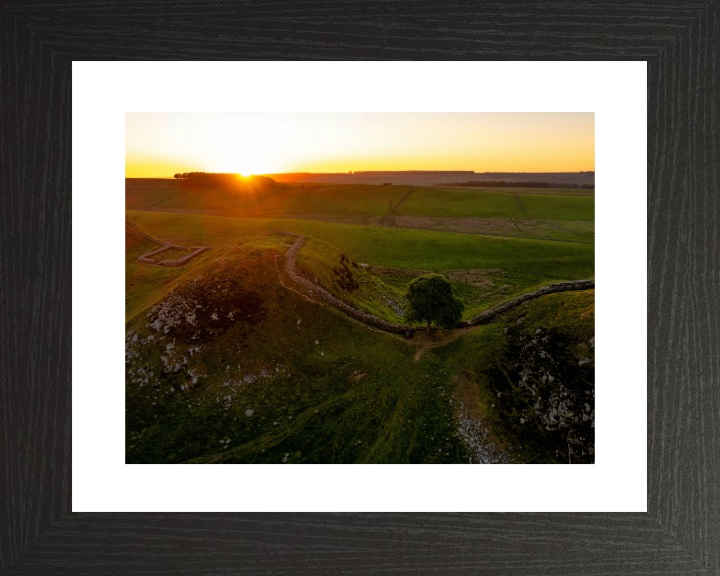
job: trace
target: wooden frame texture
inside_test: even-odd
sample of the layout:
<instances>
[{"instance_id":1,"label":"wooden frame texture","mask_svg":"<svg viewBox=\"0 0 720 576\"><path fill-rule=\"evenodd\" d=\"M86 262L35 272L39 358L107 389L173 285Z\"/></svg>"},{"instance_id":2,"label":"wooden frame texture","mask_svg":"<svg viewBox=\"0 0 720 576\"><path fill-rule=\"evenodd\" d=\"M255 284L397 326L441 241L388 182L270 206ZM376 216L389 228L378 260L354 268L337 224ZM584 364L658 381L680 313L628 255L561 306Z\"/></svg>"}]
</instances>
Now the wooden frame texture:
<instances>
[{"instance_id":1,"label":"wooden frame texture","mask_svg":"<svg viewBox=\"0 0 720 576\"><path fill-rule=\"evenodd\" d=\"M32 3L8 0L0 5L0 188L4 204L0 214L0 334L0 572L4 574L339 574L426 573L602 576L624 574L720 574L720 297L719 178L720 78L718 1L548 2L309 1L155 0ZM71 357L71 319L71 61L76 60L226 60L381 60L643 60L648 64L648 513L629 514L72 514L71 509Z\"/></svg>"}]
</instances>

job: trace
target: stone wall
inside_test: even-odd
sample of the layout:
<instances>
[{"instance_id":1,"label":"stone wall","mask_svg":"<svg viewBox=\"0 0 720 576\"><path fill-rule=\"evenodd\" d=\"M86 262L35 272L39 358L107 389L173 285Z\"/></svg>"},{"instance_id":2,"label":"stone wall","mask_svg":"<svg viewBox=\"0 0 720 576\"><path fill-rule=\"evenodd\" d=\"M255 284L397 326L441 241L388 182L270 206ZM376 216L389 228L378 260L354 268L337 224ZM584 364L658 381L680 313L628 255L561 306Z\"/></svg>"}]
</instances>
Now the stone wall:
<instances>
[{"instance_id":1,"label":"stone wall","mask_svg":"<svg viewBox=\"0 0 720 576\"><path fill-rule=\"evenodd\" d=\"M352 307L329 293L325 290L298 275L295 270L295 263L297 255L304 244L305 236L279 230L273 232L298 237L296 241L286 254L285 272L295 282L309 289L311 293L315 290L324 301L336 307L351 316L361 321L388 331L398 333L412 332L426 329L422 327L414 327L391 323ZM481 313L468 321L460 321L456 327L466 327L488 322L510 309L529 300L548 294L567 291L593 289L595 280L581 280L559 283L554 283L539 289L535 292L522 295L515 299L490 310Z\"/></svg>"},{"instance_id":2,"label":"stone wall","mask_svg":"<svg viewBox=\"0 0 720 576\"><path fill-rule=\"evenodd\" d=\"M568 291L594 289L594 280L581 280L559 283L554 283L539 289L535 292L524 294L513 300L490 310L482 312L470 320L457 323L459 327L476 325L492 321L494 318L512 308L532 299L548 294Z\"/></svg>"},{"instance_id":3,"label":"stone wall","mask_svg":"<svg viewBox=\"0 0 720 576\"><path fill-rule=\"evenodd\" d=\"M209 247L192 247L193 252L192 252L180 259L176 260L167 260L157 261L149 258L166 250L175 249L187 250L187 247L175 245L165 245L161 247L145 254L137 258L138 262L159 266L172 267L177 267L182 266L203 252L209 249Z\"/></svg>"},{"instance_id":4,"label":"stone wall","mask_svg":"<svg viewBox=\"0 0 720 576\"><path fill-rule=\"evenodd\" d=\"M298 275L295 270L295 261L298 253L304 244L305 237L299 234L298 239L286 254L285 273L295 282L309 289L312 294L314 290L327 303L332 305L349 315L363 322L383 329L391 332L402 333L415 331L420 329L420 328L391 323L352 307L339 299L333 296L325 290Z\"/></svg>"}]
</instances>

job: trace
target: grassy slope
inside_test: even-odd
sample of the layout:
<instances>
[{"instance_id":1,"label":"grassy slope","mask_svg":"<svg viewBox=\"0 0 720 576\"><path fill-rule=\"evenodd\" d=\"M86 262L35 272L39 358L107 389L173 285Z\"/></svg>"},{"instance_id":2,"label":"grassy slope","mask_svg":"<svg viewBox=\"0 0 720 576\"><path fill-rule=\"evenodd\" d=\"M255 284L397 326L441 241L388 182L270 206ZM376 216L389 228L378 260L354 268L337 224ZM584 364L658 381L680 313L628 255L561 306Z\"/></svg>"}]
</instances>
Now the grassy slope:
<instances>
[{"instance_id":1,"label":"grassy slope","mask_svg":"<svg viewBox=\"0 0 720 576\"><path fill-rule=\"evenodd\" d=\"M556 243L524 239L495 237L328 223L298 220L246 219L191 215L178 216L174 214L127 211L128 218L154 231L158 236L175 241L213 244L231 244L243 236L281 229L312 236L336 247L358 262L395 267L434 270L466 268L500 268L521 276L525 274L550 280L589 278L593 276L594 246L569 243Z\"/></svg>"},{"instance_id":2,"label":"grassy slope","mask_svg":"<svg viewBox=\"0 0 720 576\"><path fill-rule=\"evenodd\" d=\"M268 190L255 190L248 188L241 191L233 191L220 188L211 188L196 186L186 181L165 179L126 179L126 209L178 211L187 210L191 212L196 211L203 213L235 213L282 192L283 187L279 187Z\"/></svg>"},{"instance_id":3,"label":"grassy slope","mask_svg":"<svg viewBox=\"0 0 720 576\"><path fill-rule=\"evenodd\" d=\"M145 326L150 319L143 314L127 327L136 330L140 340L130 348L138 353L126 364L127 462L257 462L280 463L286 453L290 462L460 462L468 460L462 444L453 435L452 409L440 392L448 387L450 375L431 355L417 363L412 360L413 349L401 340L367 331L351 323L327 307L315 305L278 285L272 259L288 247L283 236L248 239L240 246L220 249L210 267L198 267L170 294L195 310L197 298L205 298L198 314L199 328L211 325L213 283L233 281L242 297L238 302L255 301L255 312L263 312L258 323L245 323L242 316L208 341L192 339L191 333L172 330L166 335ZM187 359L187 367L171 374L164 371L161 356ZM189 381L189 371L200 375L200 386L182 390ZM362 380L351 379L354 372L366 373ZM248 408L256 411L251 419L243 415ZM202 349L199 353L188 353L195 345ZM231 439L228 449L220 441Z\"/></svg>"},{"instance_id":4,"label":"grassy slope","mask_svg":"<svg viewBox=\"0 0 720 576\"><path fill-rule=\"evenodd\" d=\"M476 190L432 188L416 188L395 212L405 215L464 218L503 218L594 221L594 197L533 194L513 194L506 192L492 192Z\"/></svg>"},{"instance_id":5,"label":"grassy slope","mask_svg":"<svg viewBox=\"0 0 720 576\"><path fill-rule=\"evenodd\" d=\"M402 294L380 280L351 260L343 257L343 253L333 247L312 238L307 238L296 259L296 272L313 283L317 278L317 284L351 306L394 323L403 323L403 317L387 303L390 299L399 308L402 298Z\"/></svg>"},{"instance_id":6,"label":"grassy slope","mask_svg":"<svg viewBox=\"0 0 720 576\"><path fill-rule=\"evenodd\" d=\"M537 189L466 190L396 186L319 184L279 184L272 190L257 193L250 190L243 192L194 187L183 181L155 179L126 179L126 209L251 218L298 218L358 224L376 225L379 217L387 213L391 204L397 209L392 221L398 226L413 229L425 229L590 243L594 242L594 197L551 196L559 191L548 190L548 194L537 194ZM407 192L408 196L398 209L398 202Z\"/></svg>"},{"instance_id":7,"label":"grassy slope","mask_svg":"<svg viewBox=\"0 0 720 576\"><path fill-rule=\"evenodd\" d=\"M570 189L562 188L544 188L514 187L501 188L485 186L445 186L437 185L432 188L451 189L462 189L498 193L502 192L509 193L552 195L579 196L594 196L595 190Z\"/></svg>"},{"instance_id":8,"label":"grassy slope","mask_svg":"<svg viewBox=\"0 0 720 576\"><path fill-rule=\"evenodd\" d=\"M277 228L311 236L337 248L356 262L392 267L437 271L465 268L476 269L499 269L503 272L494 283L497 287L510 286L502 292L496 292L479 302L469 305L465 312L468 317L498 302L552 282L590 278L594 278L594 245L548 242L524 239L398 229L295 220L249 219L188 215L127 211L128 218L155 232L159 236L180 243L228 244L235 243L244 235L263 233Z\"/></svg>"},{"instance_id":9,"label":"grassy slope","mask_svg":"<svg viewBox=\"0 0 720 576\"><path fill-rule=\"evenodd\" d=\"M461 371L476 376L484 411L489 415L492 428L516 459L528 459L514 441L513 430L503 426L504 412L496 412L482 382L482 369L503 342L503 327L515 323L515 315L509 314L502 322L480 327L446 346L432 350L415 363L412 359L414 348L404 341L364 330L327 307L312 304L277 284L273 258L287 249L288 239L278 236L249 238L240 246L217 249L214 261L196 267L191 274L173 283L179 285L172 294L195 310L195 299L204 297L199 327L211 324L213 282L235 281L243 302L256 299L255 310L265 310L256 324L237 320L214 333L210 340L193 340L189 332L171 330L167 335L145 327L154 318L141 315L127 327L138 332L137 355L126 364L127 462L190 462L281 463L286 453L290 463L419 463L466 462L468 456L454 429L453 376ZM517 312L526 318L524 328L530 334L536 326L560 326L580 340L592 334L593 316L579 317L592 309L593 292L554 294L534 301ZM171 374L164 371L161 356L187 359L187 366ZM200 375L200 386L183 390L190 379L189 372ZM355 372L366 374L360 380L351 378ZM256 411L250 419L244 415L247 409ZM191 355L188 350L197 346L201 351ZM157 338L151 342L145 340L150 333Z\"/></svg>"},{"instance_id":10,"label":"grassy slope","mask_svg":"<svg viewBox=\"0 0 720 576\"><path fill-rule=\"evenodd\" d=\"M135 317L152 302L160 300L170 288L173 281L187 274L198 266L208 261L212 256L210 251L202 254L183 267L171 268L154 266L138 263L135 258L160 246L126 229L125 290L126 323Z\"/></svg>"},{"instance_id":11,"label":"grassy slope","mask_svg":"<svg viewBox=\"0 0 720 576\"><path fill-rule=\"evenodd\" d=\"M382 186L315 184L306 184L305 187L292 186L281 194L268 199L256 207L247 211L245 215L249 217L276 217L288 214L352 214L372 216L379 216L389 212L389 202L396 204L399 200L410 188L409 186L396 186L388 187Z\"/></svg>"},{"instance_id":12,"label":"grassy slope","mask_svg":"<svg viewBox=\"0 0 720 576\"><path fill-rule=\"evenodd\" d=\"M484 325L449 344L433 351L438 363L452 373L464 372L472 378L477 388L481 412L487 416L487 423L495 438L502 442L507 451L519 462L566 462L563 458L557 460L552 456L540 456L529 451L527 445L527 430L519 425L520 418L528 416L518 411L523 407L510 402L499 402L494 392L488 384L485 373L487 367L496 363L500 352L510 342L506 330L519 327L520 333L533 337L537 328L555 328L570 338L571 352L578 358L589 356L594 357L594 351L586 344L594 335L595 313L595 295L594 290L576 292L568 292L548 295L528 302L512 310L492 324Z\"/></svg>"},{"instance_id":13,"label":"grassy slope","mask_svg":"<svg viewBox=\"0 0 720 576\"><path fill-rule=\"evenodd\" d=\"M394 207L406 192L411 192L395 212L400 215L463 218L501 218L588 221L594 221L594 196L559 195L550 189L548 194L538 193L536 189L508 189L504 191L489 191L485 189L452 189L428 187L328 184L280 184L268 193L235 193L222 190L192 187L181 181L144 179L127 179L126 184L126 210L182 211L219 215L272 218L290 214L379 216L388 213L391 201Z\"/></svg>"}]
</instances>

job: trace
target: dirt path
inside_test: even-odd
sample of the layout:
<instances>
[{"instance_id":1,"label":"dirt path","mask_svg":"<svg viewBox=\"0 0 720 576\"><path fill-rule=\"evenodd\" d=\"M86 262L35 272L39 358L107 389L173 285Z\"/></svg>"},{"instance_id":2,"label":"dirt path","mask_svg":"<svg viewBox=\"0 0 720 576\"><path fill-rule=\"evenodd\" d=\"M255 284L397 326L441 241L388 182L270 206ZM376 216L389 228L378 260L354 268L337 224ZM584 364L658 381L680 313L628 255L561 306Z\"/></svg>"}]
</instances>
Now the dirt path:
<instances>
[{"instance_id":1,"label":"dirt path","mask_svg":"<svg viewBox=\"0 0 720 576\"><path fill-rule=\"evenodd\" d=\"M415 341L414 344L418 347L414 356L414 361L419 361L421 355L428 350L434 348L443 346L452 342L461 336L478 328L479 328L479 325L475 325L465 327L439 331L433 334L438 339L430 339L423 341Z\"/></svg>"}]
</instances>

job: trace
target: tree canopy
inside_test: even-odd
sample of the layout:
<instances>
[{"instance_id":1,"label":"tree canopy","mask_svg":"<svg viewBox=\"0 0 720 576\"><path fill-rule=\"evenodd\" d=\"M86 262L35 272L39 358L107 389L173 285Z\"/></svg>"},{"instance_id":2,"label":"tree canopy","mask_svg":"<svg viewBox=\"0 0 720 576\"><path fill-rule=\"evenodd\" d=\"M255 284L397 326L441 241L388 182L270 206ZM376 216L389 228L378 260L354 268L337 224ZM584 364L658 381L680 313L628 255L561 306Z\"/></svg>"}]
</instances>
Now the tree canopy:
<instances>
[{"instance_id":1,"label":"tree canopy","mask_svg":"<svg viewBox=\"0 0 720 576\"><path fill-rule=\"evenodd\" d=\"M405 307L406 314L405 319L409 322L425 322L429 332L432 321L443 328L453 328L460 319L464 308L463 303L453 295L451 284L442 276L438 274L430 274L416 278L409 283L406 297L408 301Z\"/></svg>"}]
</instances>

